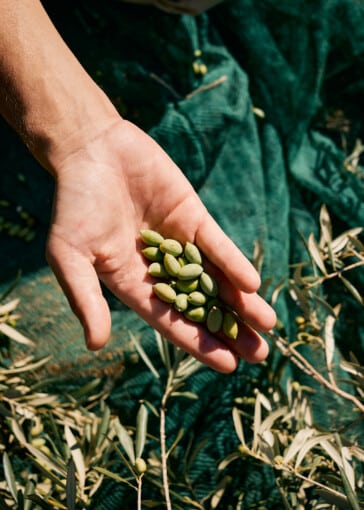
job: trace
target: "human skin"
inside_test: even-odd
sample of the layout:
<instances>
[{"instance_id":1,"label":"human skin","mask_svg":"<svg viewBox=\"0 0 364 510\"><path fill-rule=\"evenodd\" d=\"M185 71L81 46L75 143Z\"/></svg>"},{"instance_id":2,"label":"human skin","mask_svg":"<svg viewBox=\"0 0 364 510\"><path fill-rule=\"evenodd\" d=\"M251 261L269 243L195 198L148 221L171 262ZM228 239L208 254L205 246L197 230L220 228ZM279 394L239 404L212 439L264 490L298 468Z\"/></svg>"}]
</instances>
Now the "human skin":
<instances>
[{"instance_id":1,"label":"human skin","mask_svg":"<svg viewBox=\"0 0 364 510\"><path fill-rule=\"evenodd\" d=\"M268 345L258 332L270 331L276 320L274 311L257 293L260 283L259 276L249 261L214 221L182 172L154 140L132 123L122 119L108 98L93 81L63 41L38 0L0 0L0 112L19 134L33 155L54 178L56 183L51 224L46 248L48 261L83 328L88 349L97 350L104 346L110 334L111 322L110 312L100 286L100 280L121 300L169 340L215 370L226 373L234 371L240 357L252 363L264 360L268 353ZM237 340L212 335L203 326L186 321L180 314L152 294L152 279L146 275L147 264L140 252L140 230L146 228L157 230L164 236L197 243L206 258L209 272L217 278L223 299L235 308L243 319Z\"/></svg>"}]
</instances>

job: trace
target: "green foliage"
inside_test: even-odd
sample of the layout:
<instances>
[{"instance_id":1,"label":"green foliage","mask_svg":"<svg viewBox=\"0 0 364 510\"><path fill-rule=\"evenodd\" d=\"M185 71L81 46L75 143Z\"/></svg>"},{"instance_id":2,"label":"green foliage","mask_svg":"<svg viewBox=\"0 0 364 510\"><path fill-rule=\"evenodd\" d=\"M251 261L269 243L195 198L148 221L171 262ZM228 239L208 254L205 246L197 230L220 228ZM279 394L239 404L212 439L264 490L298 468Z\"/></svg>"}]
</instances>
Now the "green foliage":
<instances>
[{"instance_id":1,"label":"green foliage","mask_svg":"<svg viewBox=\"0 0 364 510\"><path fill-rule=\"evenodd\" d=\"M290 279L272 293L273 304L283 292L288 292L296 311L294 338L287 336L283 323L269 334L273 347L271 357L263 366L259 380L250 379L243 395L240 390L232 396L231 416L226 416L227 435L236 439L236 446L215 464L213 486L202 495L191 472L214 437L199 437L199 429L192 432L180 428L171 434L167 426L169 414L179 412L179 402L198 402L201 397L194 392L192 383L201 368L200 363L155 333L156 356L152 357L138 338L131 336L132 351L140 357L136 366L148 373L158 389L152 393L145 392L132 419L125 422L107 404L110 388L101 380L93 380L68 395L47 392L47 383L36 375L49 358L12 360L4 340L29 345L32 341L17 331L17 299L0 304L0 332L5 345L0 352L0 448L3 479L0 483L0 508L27 510L95 508L94 503L101 488L110 481L123 487L128 508L207 509L244 509L273 508L267 500L248 503L246 490L240 483L241 474L259 466L269 471L275 483L280 501L274 508L290 510L360 509L364 504L362 464L364 460L364 445L358 428L362 427L364 412L364 368L352 352L347 359L338 357L335 336L337 322L344 311L340 303L332 301L330 291L333 282L361 308L364 301L352 275L364 262L364 247L359 238L362 229L352 229L335 237L326 208L321 208L321 235L318 241L311 235L306 243L310 261L295 265ZM317 424L312 406L317 396L317 387L349 409L345 423L334 430ZM289 365L315 384L283 376L282 366ZM311 361L310 353L323 362L318 366Z\"/></svg>"}]
</instances>

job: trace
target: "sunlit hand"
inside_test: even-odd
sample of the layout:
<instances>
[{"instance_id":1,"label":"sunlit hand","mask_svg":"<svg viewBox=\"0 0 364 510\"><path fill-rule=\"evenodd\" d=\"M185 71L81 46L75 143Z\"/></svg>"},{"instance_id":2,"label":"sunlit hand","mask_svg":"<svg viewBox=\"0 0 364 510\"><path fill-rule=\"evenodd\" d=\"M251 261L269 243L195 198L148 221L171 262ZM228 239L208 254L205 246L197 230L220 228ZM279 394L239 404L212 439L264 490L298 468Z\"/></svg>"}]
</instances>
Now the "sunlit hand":
<instances>
[{"instance_id":1,"label":"sunlit hand","mask_svg":"<svg viewBox=\"0 0 364 510\"><path fill-rule=\"evenodd\" d=\"M250 362L259 362L267 356L268 350L267 344L256 331L267 331L275 325L275 315L272 309L256 292L260 283L258 274L250 263L214 221L183 174L162 149L149 136L132 124L121 119L113 123L97 137L68 153L64 148L59 161L53 164L57 169L53 219L48 242L48 259L75 313L83 325L88 347L93 350L101 348L109 338L111 323L109 308L101 292L99 279L120 299L168 339L214 369L224 372L235 370L239 356ZM147 262L141 254L140 230L147 228L158 230L163 236L196 243L201 250L208 265L208 272L217 278L222 298L236 310L244 320L237 341L210 334L204 326L186 321L180 313L154 296L152 290L153 279L147 275Z\"/></svg>"}]
</instances>

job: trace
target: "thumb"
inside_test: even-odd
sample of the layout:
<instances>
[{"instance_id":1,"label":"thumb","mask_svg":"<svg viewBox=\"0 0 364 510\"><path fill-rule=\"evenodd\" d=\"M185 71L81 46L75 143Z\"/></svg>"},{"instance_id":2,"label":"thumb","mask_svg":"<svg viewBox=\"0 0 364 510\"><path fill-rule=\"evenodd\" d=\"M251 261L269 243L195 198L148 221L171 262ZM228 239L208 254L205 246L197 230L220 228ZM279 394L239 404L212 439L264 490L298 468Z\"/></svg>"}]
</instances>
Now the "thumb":
<instances>
[{"instance_id":1,"label":"thumb","mask_svg":"<svg viewBox=\"0 0 364 510\"><path fill-rule=\"evenodd\" d=\"M83 326L86 344L90 350L97 350L103 347L106 343L109 337L111 328L111 319L109 307L103 295L97 274L90 260L76 248L70 245L62 239L50 236L47 245L47 260L66 296L72 310Z\"/></svg>"}]
</instances>

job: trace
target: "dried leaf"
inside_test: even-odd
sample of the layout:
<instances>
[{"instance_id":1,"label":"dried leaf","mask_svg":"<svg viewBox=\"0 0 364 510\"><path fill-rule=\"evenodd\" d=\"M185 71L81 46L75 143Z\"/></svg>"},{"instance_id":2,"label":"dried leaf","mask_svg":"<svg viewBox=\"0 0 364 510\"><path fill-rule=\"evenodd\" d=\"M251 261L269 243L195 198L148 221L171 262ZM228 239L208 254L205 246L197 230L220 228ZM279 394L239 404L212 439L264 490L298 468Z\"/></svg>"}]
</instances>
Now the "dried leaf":
<instances>
[{"instance_id":1,"label":"dried leaf","mask_svg":"<svg viewBox=\"0 0 364 510\"><path fill-rule=\"evenodd\" d=\"M321 233L320 246L324 246L326 244L330 244L332 240L332 226L330 217L327 208L325 204L323 204L320 211L320 223Z\"/></svg>"},{"instance_id":2,"label":"dried leaf","mask_svg":"<svg viewBox=\"0 0 364 510\"><path fill-rule=\"evenodd\" d=\"M241 413L238 408L234 407L232 413L233 421L236 433L242 445L246 446L243 427L241 417Z\"/></svg>"},{"instance_id":3,"label":"dried leaf","mask_svg":"<svg viewBox=\"0 0 364 510\"><path fill-rule=\"evenodd\" d=\"M334 325L335 325L336 320L333 316L328 316L325 321L324 332L325 349L326 365L329 372L332 368L332 363L335 351Z\"/></svg>"},{"instance_id":4,"label":"dried leaf","mask_svg":"<svg viewBox=\"0 0 364 510\"><path fill-rule=\"evenodd\" d=\"M6 369L0 368L0 375L4 374L8 376L18 374L22 374L31 371L36 370L48 362L51 358L51 356L47 356L33 363L29 363L26 367L16 368L12 368Z\"/></svg>"},{"instance_id":5,"label":"dried leaf","mask_svg":"<svg viewBox=\"0 0 364 510\"><path fill-rule=\"evenodd\" d=\"M306 441L299 451L296 459L295 468L298 468L306 456L309 451L317 445L321 443L323 440L332 438L332 435L328 434L324 435L321 435L313 437L313 438Z\"/></svg>"},{"instance_id":6,"label":"dried leaf","mask_svg":"<svg viewBox=\"0 0 364 510\"><path fill-rule=\"evenodd\" d=\"M8 324L4 323L0 323L0 332L2 333L9 338L21 344L29 346L34 346L35 344L34 342Z\"/></svg>"},{"instance_id":7,"label":"dried leaf","mask_svg":"<svg viewBox=\"0 0 364 510\"><path fill-rule=\"evenodd\" d=\"M359 378L364 377L364 372L363 367L361 367L355 363L349 362L345 360L341 360L340 365L341 368L351 374Z\"/></svg>"},{"instance_id":8,"label":"dried leaf","mask_svg":"<svg viewBox=\"0 0 364 510\"><path fill-rule=\"evenodd\" d=\"M254 248L252 261L255 268L258 273L261 274L262 270L263 263L264 257L264 252L263 243L259 240L258 240L254 242Z\"/></svg>"},{"instance_id":9,"label":"dried leaf","mask_svg":"<svg viewBox=\"0 0 364 510\"><path fill-rule=\"evenodd\" d=\"M41 406L49 405L57 402L58 399L56 395L46 395L42 396L26 395L28 396L23 396L22 401L27 403L28 406L36 407Z\"/></svg>"},{"instance_id":10,"label":"dried leaf","mask_svg":"<svg viewBox=\"0 0 364 510\"><path fill-rule=\"evenodd\" d=\"M289 293L291 297L302 311L306 319L310 319L310 314L311 312L309 303L306 294L302 292L300 288L294 284L291 283L289 289Z\"/></svg>"},{"instance_id":11,"label":"dried leaf","mask_svg":"<svg viewBox=\"0 0 364 510\"><path fill-rule=\"evenodd\" d=\"M18 305L20 300L18 299L13 299L13 300L4 305L0 306L0 315L5 315L10 313L15 310Z\"/></svg>"},{"instance_id":12,"label":"dried leaf","mask_svg":"<svg viewBox=\"0 0 364 510\"><path fill-rule=\"evenodd\" d=\"M15 436L18 440L21 445L23 446L27 441L25 437L24 433L21 427L18 423L15 418L14 418L10 420L10 423L11 429Z\"/></svg>"},{"instance_id":13,"label":"dried leaf","mask_svg":"<svg viewBox=\"0 0 364 510\"><path fill-rule=\"evenodd\" d=\"M321 439L320 444L332 460L336 463L338 467L342 467L343 463L341 456L339 452L331 442L326 439Z\"/></svg>"},{"instance_id":14,"label":"dried leaf","mask_svg":"<svg viewBox=\"0 0 364 510\"><path fill-rule=\"evenodd\" d=\"M271 304L274 305L277 301L279 296L282 291L286 286L287 285L286 278L285 278L283 279L282 279L278 282L273 291L271 299Z\"/></svg>"},{"instance_id":15,"label":"dried leaf","mask_svg":"<svg viewBox=\"0 0 364 510\"><path fill-rule=\"evenodd\" d=\"M364 253L364 244L358 239L357 238L350 235L349 234L349 239L352 244L359 252Z\"/></svg>"},{"instance_id":16,"label":"dried leaf","mask_svg":"<svg viewBox=\"0 0 364 510\"><path fill-rule=\"evenodd\" d=\"M350 447L350 451L352 455L362 462L364 462L364 450L357 445L354 445Z\"/></svg>"},{"instance_id":17,"label":"dried leaf","mask_svg":"<svg viewBox=\"0 0 364 510\"><path fill-rule=\"evenodd\" d=\"M194 393L189 391L181 392L176 391L171 393L171 397L183 397L191 399L197 400L200 398Z\"/></svg>"},{"instance_id":18,"label":"dried leaf","mask_svg":"<svg viewBox=\"0 0 364 510\"><path fill-rule=\"evenodd\" d=\"M136 425L135 453L136 458L142 457L142 455L144 448L146 437L147 432L148 414L147 408L142 404L139 409L137 416Z\"/></svg>"},{"instance_id":19,"label":"dried leaf","mask_svg":"<svg viewBox=\"0 0 364 510\"><path fill-rule=\"evenodd\" d=\"M324 275L327 275L327 271L323 260L322 259L321 253L313 234L311 233L309 236L308 241L307 248L308 246L309 253L312 259L320 270Z\"/></svg>"},{"instance_id":20,"label":"dried leaf","mask_svg":"<svg viewBox=\"0 0 364 510\"><path fill-rule=\"evenodd\" d=\"M85 464L82 452L70 428L66 424L65 429L65 435L66 441L70 450L71 454L78 476L79 484L81 493L81 497L82 497L85 485L86 475L86 471ZM69 462L68 469L72 469L72 463Z\"/></svg>"},{"instance_id":21,"label":"dried leaf","mask_svg":"<svg viewBox=\"0 0 364 510\"><path fill-rule=\"evenodd\" d=\"M255 403L254 413L253 428L253 441L252 448L253 452L257 452L260 436L261 418L262 414L261 405L261 394L257 392Z\"/></svg>"},{"instance_id":22,"label":"dried leaf","mask_svg":"<svg viewBox=\"0 0 364 510\"><path fill-rule=\"evenodd\" d=\"M342 447L341 449L341 453L343 464L343 468L345 472L347 478L353 490L355 491L355 472L353 466L351 462L352 458L349 447Z\"/></svg>"},{"instance_id":23,"label":"dried leaf","mask_svg":"<svg viewBox=\"0 0 364 510\"><path fill-rule=\"evenodd\" d=\"M231 484L231 477L226 475L222 479L218 484L213 495L212 496L210 502L210 506L211 510L213 510L217 508L220 503L223 496L228 485Z\"/></svg>"},{"instance_id":24,"label":"dried leaf","mask_svg":"<svg viewBox=\"0 0 364 510\"><path fill-rule=\"evenodd\" d=\"M260 444L260 453L266 458L269 463L272 463L274 458L276 454L274 449L275 443L275 437L273 433L269 430L266 430L262 432L261 436L262 440Z\"/></svg>"},{"instance_id":25,"label":"dried leaf","mask_svg":"<svg viewBox=\"0 0 364 510\"><path fill-rule=\"evenodd\" d=\"M234 453L229 454L226 458L221 461L218 466L218 470L221 471L225 469L230 463L236 460L241 458L241 454L237 452L232 452Z\"/></svg>"},{"instance_id":26,"label":"dried leaf","mask_svg":"<svg viewBox=\"0 0 364 510\"><path fill-rule=\"evenodd\" d=\"M284 455L284 459L286 463L289 463L296 455L302 448L307 441L315 432L315 430L311 428L305 428L298 431L290 445L286 451Z\"/></svg>"},{"instance_id":27,"label":"dried leaf","mask_svg":"<svg viewBox=\"0 0 364 510\"><path fill-rule=\"evenodd\" d=\"M286 415L288 412L288 407L284 406L270 413L263 421L260 428L262 432L266 430L270 430L272 427L275 421L282 416Z\"/></svg>"},{"instance_id":28,"label":"dried leaf","mask_svg":"<svg viewBox=\"0 0 364 510\"><path fill-rule=\"evenodd\" d=\"M342 282L343 282L345 286L355 299L362 305L364 305L364 302L363 298L360 293L356 288L354 285L341 275L340 274L340 278Z\"/></svg>"},{"instance_id":29,"label":"dried leaf","mask_svg":"<svg viewBox=\"0 0 364 510\"><path fill-rule=\"evenodd\" d=\"M333 253L337 253L341 251L346 245L351 238L356 236L360 234L361 233L363 229L360 227L356 227L358 228L353 228L348 230L344 232L333 240L331 244L331 249Z\"/></svg>"},{"instance_id":30,"label":"dried leaf","mask_svg":"<svg viewBox=\"0 0 364 510\"><path fill-rule=\"evenodd\" d=\"M66 467L64 466L57 460L49 457L41 451L29 443L25 443L24 446L39 463L44 465L48 467L48 469L53 470L60 474L64 479L66 476Z\"/></svg>"}]
</instances>

